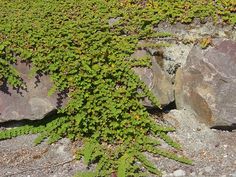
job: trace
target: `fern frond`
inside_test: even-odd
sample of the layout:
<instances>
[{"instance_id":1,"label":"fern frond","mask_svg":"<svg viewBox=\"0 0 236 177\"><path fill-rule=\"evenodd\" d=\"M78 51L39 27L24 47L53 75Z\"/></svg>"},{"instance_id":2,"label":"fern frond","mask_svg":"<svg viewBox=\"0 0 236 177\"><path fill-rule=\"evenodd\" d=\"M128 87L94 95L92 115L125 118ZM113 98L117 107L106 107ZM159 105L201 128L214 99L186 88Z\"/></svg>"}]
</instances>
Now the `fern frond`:
<instances>
[{"instance_id":1,"label":"fern frond","mask_svg":"<svg viewBox=\"0 0 236 177\"><path fill-rule=\"evenodd\" d=\"M34 144L37 145L41 143L44 139L48 138L48 134L49 133L46 132L42 133L39 135L38 136L34 141Z\"/></svg>"},{"instance_id":2,"label":"fern frond","mask_svg":"<svg viewBox=\"0 0 236 177\"><path fill-rule=\"evenodd\" d=\"M171 159L172 159L179 162L191 165L192 164L192 160L191 160L186 157L177 155L176 153L172 152L159 148L155 148L151 146L148 146L146 150L151 153L153 154L157 154L168 158Z\"/></svg>"},{"instance_id":3,"label":"fern frond","mask_svg":"<svg viewBox=\"0 0 236 177\"><path fill-rule=\"evenodd\" d=\"M118 172L118 177L126 177L126 171L128 163L127 165L126 163L126 159L127 161L128 156L129 155L125 154L118 160L118 169L117 174Z\"/></svg>"},{"instance_id":4,"label":"fern frond","mask_svg":"<svg viewBox=\"0 0 236 177\"><path fill-rule=\"evenodd\" d=\"M181 145L173 140L173 139L166 134L166 132L161 132L157 135L162 139L169 145L177 149L181 149Z\"/></svg>"},{"instance_id":5,"label":"fern frond","mask_svg":"<svg viewBox=\"0 0 236 177\"><path fill-rule=\"evenodd\" d=\"M154 165L151 161L148 160L146 156L139 152L137 152L136 151L135 156L149 172L155 174L159 176L163 175L162 174Z\"/></svg>"}]
</instances>

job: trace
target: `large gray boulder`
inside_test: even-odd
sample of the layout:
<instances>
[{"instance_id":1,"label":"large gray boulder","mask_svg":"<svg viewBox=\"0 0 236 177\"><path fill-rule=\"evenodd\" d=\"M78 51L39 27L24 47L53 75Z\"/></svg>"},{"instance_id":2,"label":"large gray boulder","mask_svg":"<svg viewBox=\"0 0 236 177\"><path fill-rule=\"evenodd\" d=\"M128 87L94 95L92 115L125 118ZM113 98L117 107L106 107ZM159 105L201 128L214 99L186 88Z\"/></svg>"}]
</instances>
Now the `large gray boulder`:
<instances>
[{"instance_id":1,"label":"large gray boulder","mask_svg":"<svg viewBox=\"0 0 236 177\"><path fill-rule=\"evenodd\" d=\"M3 122L12 120L16 120L27 119L32 120L41 119L54 110L62 106L63 100L64 99L63 94L56 93L51 96L48 96L48 92L52 86L52 82L50 80L49 76L44 75L35 77L29 77L30 66L19 61L15 67L19 72L21 77L26 85L26 90L16 90L10 87L5 84L0 87L0 122Z\"/></svg>"},{"instance_id":2,"label":"large gray boulder","mask_svg":"<svg viewBox=\"0 0 236 177\"><path fill-rule=\"evenodd\" d=\"M209 127L216 126L230 126L236 123L236 42L234 41L221 39L221 40L214 41L214 47L208 48L207 50L203 50L196 46L192 49L187 59L187 61L184 67L177 70L176 78L175 83L175 92L176 104L178 109L187 109L193 111L197 116L200 122L206 123Z\"/></svg>"},{"instance_id":3,"label":"large gray boulder","mask_svg":"<svg viewBox=\"0 0 236 177\"><path fill-rule=\"evenodd\" d=\"M155 56L148 56L152 58L151 59L152 64L151 68L143 67L137 67L133 68L135 73L139 76L141 80L145 83L159 101L162 106L168 105L170 103L174 101L174 91L173 86L169 77L168 76L162 69L158 63L158 58ZM144 57L149 55L147 51L145 50L138 50L131 56L137 59ZM150 101L146 98L145 98L143 102L143 105L150 107L152 107L152 105Z\"/></svg>"}]
</instances>

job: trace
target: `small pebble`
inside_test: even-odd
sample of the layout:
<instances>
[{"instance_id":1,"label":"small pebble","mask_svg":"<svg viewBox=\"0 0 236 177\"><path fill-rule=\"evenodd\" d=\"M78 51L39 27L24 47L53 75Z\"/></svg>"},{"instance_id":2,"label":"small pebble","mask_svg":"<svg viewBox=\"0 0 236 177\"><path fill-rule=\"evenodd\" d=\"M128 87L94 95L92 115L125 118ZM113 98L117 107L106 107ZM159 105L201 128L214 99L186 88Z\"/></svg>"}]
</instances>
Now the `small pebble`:
<instances>
[{"instance_id":1,"label":"small pebble","mask_svg":"<svg viewBox=\"0 0 236 177\"><path fill-rule=\"evenodd\" d=\"M227 36L224 31L219 31L218 34L220 37L226 37Z\"/></svg>"},{"instance_id":2,"label":"small pebble","mask_svg":"<svg viewBox=\"0 0 236 177\"><path fill-rule=\"evenodd\" d=\"M212 171L212 167L210 166L208 166L203 169L208 173Z\"/></svg>"},{"instance_id":3,"label":"small pebble","mask_svg":"<svg viewBox=\"0 0 236 177\"><path fill-rule=\"evenodd\" d=\"M173 173L175 177L185 176L186 174L187 173L183 170L180 169L173 172Z\"/></svg>"},{"instance_id":4,"label":"small pebble","mask_svg":"<svg viewBox=\"0 0 236 177\"><path fill-rule=\"evenodd\" d=\"M232 175L232 177L236 177L236 170Z\"/></svg>"},{"instance_id":5,"label":"small pebble","mask_svg":"<svg viewBox=\"0 0 236 177\"><path fill-rule=\"evenodd\" d=\"M165 177L167 176L167 172L166 171L162 171L162 176Z\"/></svg>"},{"instance_id":6,"label":"small pebble","mask_svg":"<svg viewBox=\"0 0 236 177\"><path fill-rule=\"evenodd\" d=\"M199 175L203 175L203 172L201 171L200 170Z\"/></svg>"},{"instance_id":7,"label":"small pebble","mask_svg":"<svg viewBox=\"0 0 236 177\"><path fill-rule=\"evenodd\" d=\"M220 145L219 141L218 143L215 144L215 147L219 147Z\"/></svg>"},{"instance_id":8,"label":"small pebble","mask_svg":"<svg viewBox=\"0 0 236 177\"><path fill-rule=\"evenodd\" d=\"M172 177L174 175L171 173L169 174L163 174L162 177Z\"/></svg>"}]
</instances>

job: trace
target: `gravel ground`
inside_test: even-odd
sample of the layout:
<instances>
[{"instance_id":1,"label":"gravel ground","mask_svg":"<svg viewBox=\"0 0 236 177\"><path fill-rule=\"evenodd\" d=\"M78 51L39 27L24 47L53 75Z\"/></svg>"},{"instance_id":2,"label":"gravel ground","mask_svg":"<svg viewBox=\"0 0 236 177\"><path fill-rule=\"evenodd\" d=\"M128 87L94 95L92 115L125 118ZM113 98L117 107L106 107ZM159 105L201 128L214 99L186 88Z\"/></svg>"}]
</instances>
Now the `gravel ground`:
<instances>
[{"instance_id":1,"label":"gravel ground","mask_svg":"<svg viewBox=\"0 0 236 177\"><path fill-rule=\"evenodd\" d=\"M82 162L74 160L75 145L73 145L68 139L63 139L58 142L54 144L50 145L43 143L37 146L33 146L33 141L36 135L28 135L26 136L22 136L8 140L0 141L0 177L70 177L74 175L77 171L86 169Z\"/></svg>"},{"instance_id":2,"label":"gravel ground","mask_svg":"<svg viewBox=\"0 0 236 177\"><path fill-rule=\"evenodd\" d=\"M177 128L175 132L169 134L172 137L183 145L183 150L181 153L191 158L194 162L193 166L184 165L176 162L164 159L164 158L154 159L160 168L165 170L164 175L165 177L178 176L185 176L208 177L236 177L236 131L234 130L230 132L226 131L211 129L195 120L193 115L187 111L181 110L172 110L170 113L165 115L164 118L167 122L173 125Z\"/></svg>"},{"instance_id":3,"label":"gravel ground","mask_svg":"<svg viewBox=\"0 0 236 177\"><path fill-rule=\"evenodd\" d=\"M231 131L233 132L210 129L203 124L198 123L191 114L187 111L172 110L163 117L166 122L177 127L176 132L170 133L171 137L183 144L183 149L180 154L185 155L193 160L194 162L193 166L185 165L163 157L155 157L148 155L149 158L156 164L158 168L164 171L162 176L167 177L189 176L198 177L236 177L236 131ZM56 143L49 146L45 142L35 147L32 142L36 135L28 135L26 136L22 136L8 140L0 141L0 177L72 177L77 171L86 170L86 168L81 161L75 161L73 155L77 146L76 143L72 144L69 140L63 139Z\"/></svg>"}]
</instances>

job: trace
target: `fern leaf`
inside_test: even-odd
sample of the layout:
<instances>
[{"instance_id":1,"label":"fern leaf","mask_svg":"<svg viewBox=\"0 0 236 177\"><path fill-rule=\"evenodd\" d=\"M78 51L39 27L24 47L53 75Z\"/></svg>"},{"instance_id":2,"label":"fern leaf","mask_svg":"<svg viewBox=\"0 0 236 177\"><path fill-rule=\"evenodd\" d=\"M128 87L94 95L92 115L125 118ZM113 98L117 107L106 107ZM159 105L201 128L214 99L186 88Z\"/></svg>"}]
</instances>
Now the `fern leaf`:
<instances>
[{"instance_id":1,"label":"fern leaf","mask_svg":"<svg viewBox=\"0 0 236 177\"><path fill-rule=\"evenodd\" d=\"M159 176L161 176L161 172L154 166L155 165L151 163L147 158L147 157L140 152L137 152L136 154L135 152L135 156L142 164L148 171Z\"/></svg>"},{"instance_id":2,"label":"fern leaf","mask_svg":"<svg viewBox=\"0 0 236 177\"><path fill-rule=\"evenodd\" d=\"M160 132L159 135L159 137L163 139L167 144L177 149L181 149L180 143L179 145L177 142L173 141L171 137L170 137L164 132Z\"/></svg>"},{"instance_id":3,"label":"fern leaf","mask_svg":"<svg viewBox=\"0 0 236 177\"><path fill-rule=\"evenodd\" d=\"M93 140L89 140L91 141L87 141L84 146L84 153L83 151L84 155L84 161L87 166L90 162L91 161L93 152L96 147L96 142Z\"/></svg>"},{"instance_id":4,"label":"fern leaf","mask_svg":"<svg viewBox=\"0 0 236 177\"><path fill-rule=\"evenodd\" d=\"M36 145L40 144L43 140L47 138L48 134L47 133L44 133L40 134L34 141L35 146Z\"/></svg>"},{"instance_id":5,"label":"fern leaf","mask_svg":"<svg viewBox=\"0 0 236 177\"><path fill-rule=\"evenodd\" d=\"M118 166L118 177L126 177L126 171L128 164L127 166L126 161L128 157L128 156L129 155L125 154L119 159Z\"/></svg>"},{"instance_id":6,"label":"fern leaf","mask_svg":"<svg viewBox=\"0 0 236 177\"><path fill-rule=\"evenodd\" d=\"M176 153L172 152L159 148L155 148L151 146L148 146L147 151L151 153L160 155L166 157L170 159L172 159L179 162L191 165L192 164L192 160L189 159L183 156L178 156Z\"/></svg>"}]
</instances>

